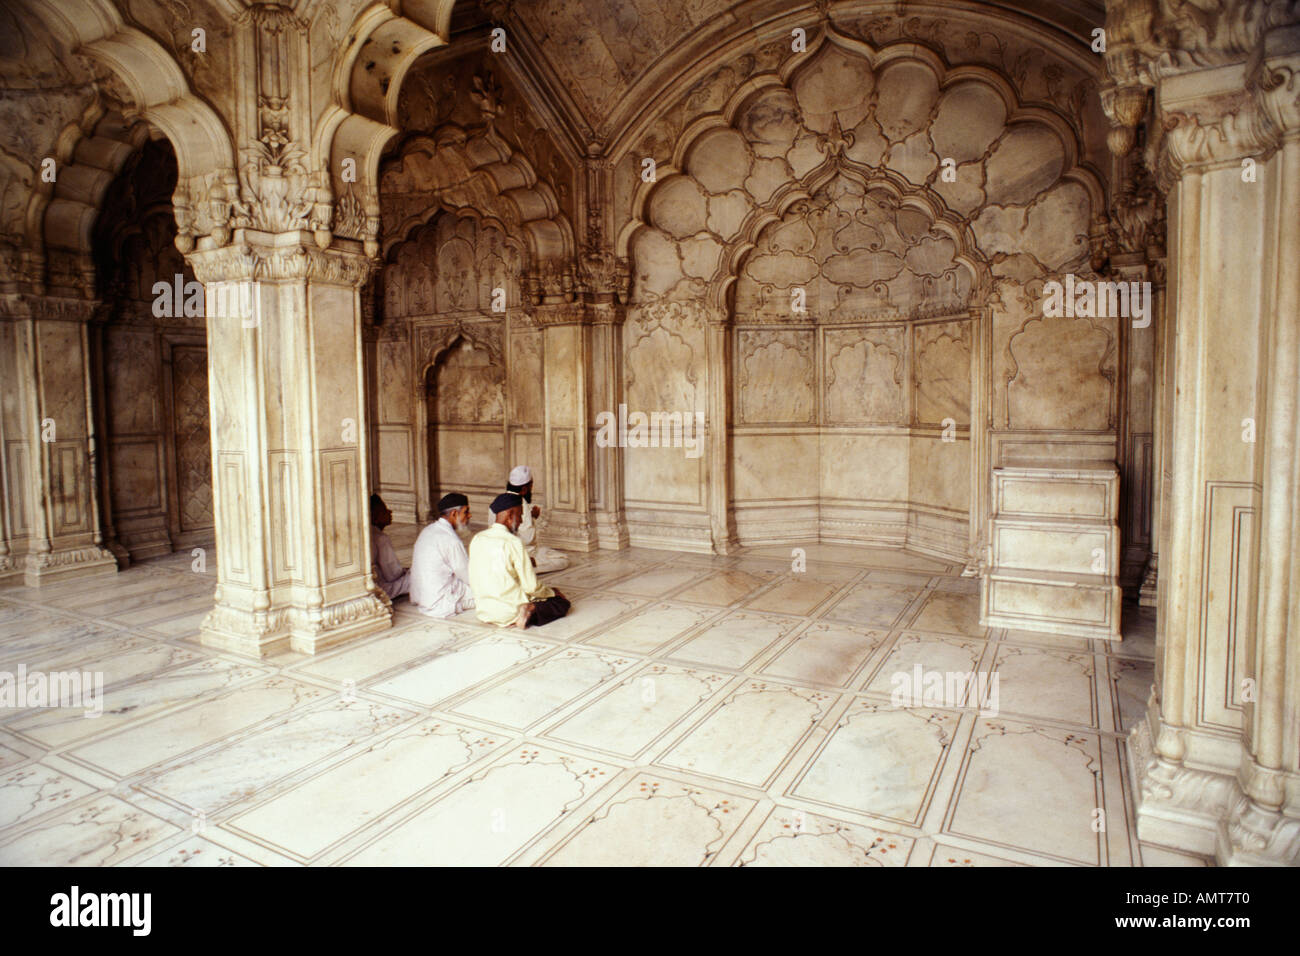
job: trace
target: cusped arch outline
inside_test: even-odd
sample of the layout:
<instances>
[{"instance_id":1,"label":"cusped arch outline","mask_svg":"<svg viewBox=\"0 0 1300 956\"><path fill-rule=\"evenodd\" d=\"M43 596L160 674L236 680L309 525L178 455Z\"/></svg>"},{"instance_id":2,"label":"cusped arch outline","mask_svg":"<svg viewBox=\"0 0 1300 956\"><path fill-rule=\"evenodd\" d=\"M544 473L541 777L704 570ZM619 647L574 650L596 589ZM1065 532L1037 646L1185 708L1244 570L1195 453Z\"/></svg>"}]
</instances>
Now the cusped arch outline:
<instances>
[{"instance_id":1,"label":"cusped arch outline","mask_svg":"<svg viewBox=\"0 0 1300 956\"><path fill-rule=\"evenodd\" d=\"M454 162L444 165L446 169L460 168L468 171L468 177L428 189L433 200L425 207L384 228L380 243L384 254L443 211L473 216L499 229L507 238L522 235L525 266L532 267L547 262L569 262L576 253L574 230L563 213L553 187L538 176L530 161L496 134L470 136L459 126L450 123L431 134L419 134L408 139L380 176L403 172L409 158L422 154L436 167L439 154L450 149Z\"/></svg>"},{"instance_id":2,"label":"cusped arch outline","mask_svg":"<svg viewBox=\"0 0 1300 956\"><path fill-rule=\"evenodd\" d=\"M381 0L356 13L346 31L347 42L336 55L330 81L331 104L317 120L311 143L311 168L328 170L329 201L339 200L334 210L333 233L365 241L367 254L378 254L379 209L378 186L381 154L392 138L400 133L398 122L398 100L404 79L416 60L426 51L449 43L454 0ZM356 169L355 183L344 180L342 172L345 159L353 159ZM308 13L313 15L316 7L330 0L320 0Z\"/></svg>"},{"instance_id":3,"label":"cusped arch outline","mask_svg":"<svg viewBox=\"0 0 1300 956\"><path fill-rule=\"evenodd\" d=\"M950 210L939 196L925 186L915 186L887 167L869 167L840 156L830 158L801 179L786 183L774 193L768 204L755 210L741 226L741 238L728 245L723 254L718 270L709 285L712 304L729 311L728 296L738 282L741 270L768 227L784 222L791 209L798 204L814 199L822 189L841 175L859 184L866 194L883 191L892 197L901 209L915 209L928 219L931 231L936 230L951 240L956 250L952 261L968 270L971 278L971 300L981 300L991 287L992 277L988 262L979 251L969 224Z\"/></svg>"},{"instance_id":4,"label":"cusped arch outline","mask_svg":"<svg viewBox=\"0 0 1300 956\"><path fill-rule=\"evenodd\" d=\"M194 93L180 65L164 47L138 28L127 25L117 8L107 0L46 0L28 6L66 49L87 53L113 71L130 90L138 116L167 136L177 156L178 184L174 205L179 222L189 220L189 197L182 183L220 170L234 180L235 154L232 135L214 108ZM69 176L66 168L56 180L42 215L45 245L87 255L102 193L133 150L141 145L145 136L130 122L114 133L101 127L102 107L92 106L88 115L62 133L57 148L59 162L86 166L88 171ZM183 230L176 243L192 245L192 238ZM129 147L124 152L113 144Z\"/></svg>"},{"instance_id":5,"label":"cusped arch outline","mask_svg":"<svg viewBox=\"0 0 1300 956\"><path fill-rule=\"evenodd\" d=\"M941 55L916 41L898 41L876 49L862 41L841 35L829 27L812 41L806 55L784 61L777 69L750 78L735 89L722 108L690 119L675 143L669 163L657 167L655 181L638 183L631 199L630 219L616 237L616 255L629 258L637 234L655 228L650 205L656 194L680 176L699 183L687 170L688 162L703 138L718 131L733 131L749 144L739 126L742 115L758 98L780 92L799 104L794 85L802 74L817 67L823 55L834 48L864 61L874 76L891 63L906 62L918 64L935 75L936 86L935 100L957 85L975 82L992 91L1006 107L1006 114L992 143L996 143L1013 127L1034 124L1050 131L1062 147L1062 170L1044 193L1065 183L1076 183L1086 192L1092 211L1105 208L1105 188L1099 175L1082 159L1083 149L1069 120L1051 107L1022 103L1013 83L998 71L983 65L949 66ZM813 192L802 182L824 170L827 161L803 176L790 178L761 204L750 199L749 221L782 214L776 207L805 197L799 194ZM970 223L976 216L958 216L936 195L930 200L943 206L943 214L934 216L936 221ZM797 109L798 132L822 139L843 135L837 128L824 134L808 126ZM982 262L985 256L969 233L963 240L968 255ZM993 205L1032 206L1035 196L1018 196L1018 202L982 203L977 210ZM746 241L752 242L758 233L747 220ZM934 109L922 129L930 129L934 121ZM731 265L738 261L734 251L727 250ZM617 156L625 154L630 147L626 141ZM737 241L734 233L725 243L729 247ZM912 188L927 185L907 183Z\"/></svg>"}]
</instances>

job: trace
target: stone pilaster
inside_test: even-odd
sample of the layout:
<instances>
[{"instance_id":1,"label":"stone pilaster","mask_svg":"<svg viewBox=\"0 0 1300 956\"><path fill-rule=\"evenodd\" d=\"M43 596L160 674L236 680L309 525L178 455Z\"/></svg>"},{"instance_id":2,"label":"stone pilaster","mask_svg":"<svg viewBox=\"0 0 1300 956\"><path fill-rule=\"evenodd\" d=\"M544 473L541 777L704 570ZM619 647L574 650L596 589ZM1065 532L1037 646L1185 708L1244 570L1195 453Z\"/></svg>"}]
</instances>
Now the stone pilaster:
<instances>
[{"instance_id":1,"label":"stone pilaster","mask_svg":"<svg viewBox=\"0 0 1300 956\"><path fill-rule=\"evenodd\" d=\"M1160 418L1169 425L1160 513L1156 680L1146 717L1130 734L1130 753L1141 838L1216 857L1220 863L1293 864L1300 860L1300 782L1296 714L1300 683L1300 571L1293 556L1300 541L1295 490L1300 480L1294 440L1300 425L1295 383L1300 375L1300 238L1296 106L1300 90L1300 30L1280 3L1227 2L1211 17L1188 16L1190 4L1113 0L1108 5L1108 69L1119 88L1154 87L1155 110L1146 155L1169 199L1168 325L1156 354L1168 349ZM1114 110L1118 142L1140 112Z\"/></svg>"},{"instance_id":2,"label":"stone pilaster","mask_svg":"<svg viewBox=\"0 0 1300 956\"><path fill-rule=\"evenodd\" d=\"M29 293L0 294L0 376L6 383L4 404L0 411L0 462L3 466L4 516L0 523L4 550L0 552L0 581L22 577L28 587L88 575L117 572L116 558L102 546L95 463L96 435L91 389L87 325L96 303L87 299Z\"/></svg>"},{"instance_id":3,"label":"stone pilaster","mask_svg":"<svg viewBox=\"0 0 1300 956\"><path fill-rule=\"evenodd\" d=\"M546 483L545 539L550 546L588 552L596 547L596 530L592 522L589 485L590 480L588 374L591 333L585 309L580 303L538 305L533 311L533 318L543 331L544 407L544 428Z\"/></svg>"},{"instance_id":4,"label":"stone pilaster","mask_svg":"<svg viewBox=\"0 0 1300 956\"><path fill-rule=\"evenodd\" d=\"M623 387L622 325L625 315L624 305L615 303L592 305L591 348L591 367L592 373L588 427L591 452L591 508L598 546L602 548L621 549L628 546L629 538L624 508L623 455L618 447L600 447L595 445L595 416L602 411L616 414Z\"/></svg>"},{"instance_id":5,"label":"stone pilaster","mask_svg":"<svg viewBox=\"0 0 1300 956\"><path fill-rule=\"evenodd\" d=\"M1237 775L1240 790L1226 822L1220 822L1217 852L1228 863L1257 864L1300 864L1300 694L1300 473L1297 440L1300 428L1300 278L1295 265L1300 261L1300 78L1300 23L1267 32L1246 78L1277 148L1256 184L1268 193L1268 213L1263 224L1262 310L1268 324L1261 339L1260 393L1264 411L1260 426L1257 474L1262 490L1257 557L1258 594L1252 643L1247 649L1245 666L1255 691L1244 695L1244 749Z\"/></svg>"},{"instance_id":6,"label":"stone pilaster","mask_svg":"<svg viewBox=\"0 0 1300 956\"><path fill-rule=\"evenodd\" d=\"M230 246L191 252L187 258L206 290L212 418L213 477L218 563L216 605L202 624L201 639L207 645L259 657L287 649L308 653L390 626L391 607L371 576L368 507L368 440L359 292L373 265L358 249L321 250L310 232L270 234L238 229Z\"/></svg>"},{"instance_id":7,"label":"stone pilaster","mask_svg":"<svg viewBox=\"0 0 1300 956\"><path fill-rule=\"evenodd\" d=\"M733 507L734 493L730 424L731 420L732 332L729 314L720 309L709 309L706 318L707 392L708 492L707 497L714 553L725 555L734 553L739 547Z\"/></svg>"}]
</instances>

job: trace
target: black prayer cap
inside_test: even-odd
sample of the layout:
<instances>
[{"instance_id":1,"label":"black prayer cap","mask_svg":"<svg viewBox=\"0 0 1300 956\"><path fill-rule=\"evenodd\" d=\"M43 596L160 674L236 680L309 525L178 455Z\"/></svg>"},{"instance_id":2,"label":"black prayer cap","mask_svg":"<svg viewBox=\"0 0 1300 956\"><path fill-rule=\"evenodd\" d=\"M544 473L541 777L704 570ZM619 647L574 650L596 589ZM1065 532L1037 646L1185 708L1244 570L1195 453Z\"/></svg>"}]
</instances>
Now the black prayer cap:
<instances>
[{"instance_id":1,"label":"black prayer cap","mask_svg":"<svg viewBox=\"0 0 1300 956\"><path fill-rule=\"evenodd\" d=\"M467 506L470 503L465 495L458 493L450 493L441 498L436 508L440 514L454 509Z\"/></svg>"},{"instance_id":2,"label":"black prayer cap","mask_svg":"<svg viewBox=\"0 0 1300 956\"><path fill-rule=\"evenodd\" d=\"M494 514L517 507L522 507L522 498L517 494L507 492L499 495L491 502L490 509Z\"/></svg>"}]
</instances>

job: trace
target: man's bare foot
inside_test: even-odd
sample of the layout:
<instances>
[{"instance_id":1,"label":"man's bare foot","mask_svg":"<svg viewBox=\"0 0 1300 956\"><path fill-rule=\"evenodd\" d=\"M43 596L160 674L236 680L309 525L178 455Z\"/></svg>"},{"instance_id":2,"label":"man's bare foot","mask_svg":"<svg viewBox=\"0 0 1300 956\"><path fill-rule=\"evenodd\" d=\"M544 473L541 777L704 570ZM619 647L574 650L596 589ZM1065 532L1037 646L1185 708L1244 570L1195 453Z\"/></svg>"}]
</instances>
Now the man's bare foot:
<instances>
[{"instance_id":1,"label":"man's bare foot","mask_svg":"<svg viewBox=\"0 0 1300 956\"><path fill-rule=\"evenodd\" d=\"M535 604L529 603L521 606L519 613L511 626L522 629L526 628L528 620L535 608Z\"/></svg>"}]
</instances>

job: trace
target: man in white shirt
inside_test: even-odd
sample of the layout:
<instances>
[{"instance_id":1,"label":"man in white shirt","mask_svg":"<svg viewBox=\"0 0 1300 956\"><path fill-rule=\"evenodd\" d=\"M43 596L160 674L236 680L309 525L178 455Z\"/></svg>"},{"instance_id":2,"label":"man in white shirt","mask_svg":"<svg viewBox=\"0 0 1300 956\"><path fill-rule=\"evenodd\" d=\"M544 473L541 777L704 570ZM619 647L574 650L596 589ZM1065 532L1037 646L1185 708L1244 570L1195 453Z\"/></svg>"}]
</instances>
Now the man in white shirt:
<instances>
[{"instance_id":1,"label":"man in white shirt","mask_svg":"<svg viewBox=\"0 0 1300 956\"><path fill-rule=\"evenodd\" d=\"M472 539L469 551L469 574L479 620L502 627L541 626L566 615L571 605L559 592L538 583L533 566L516 532L522 517L523 501L517 494L505 493L498 496L490 505L495 522Z\"/></svg>"},{"instance_id":2,"label":"man in white shirt","mask_svg":"<svg viewBox=\"0 0 1300 956\"><path fill-rule=\"evenodd\" d=\"M411 601L422 613L432 617L447 618L476 607L469 585L468 561L466 550L458 532L468 528L471 514L467 497L457 492L442 497L438 504L439 519L422 530L414 544L410 591Z\"/></svg>"},{"instance_id":3,"label":"man in white shirt","mask_svg":"<svg viewBox=\"0 0 1300 956\"><path fill-rule=\"evenodd\" d=\"M537 573L542 574L562 570L568 567L570 561L562 551L538 545L534 520L540 516L540 507L531 504L533 481L531 469L526 465L515 466L508 476L507 492L519 495L523 500L520 523L516 534L523 543Z\"/></svg>"},{"instance_id":4,"label":"man in white shirt","mask_svg":"<svg viewBox=\"0 0 1300 956\"><path fill-rule=\"evenodd\" d=\"M390 540L383 530L392 522L392 514L378 494L372 494L370 498L371 517L372 521L371 538L372 569L376 583L391 600L403 594L407 594L410 586L410 573L401 565Z\"/></svg>"}]
</instances>

